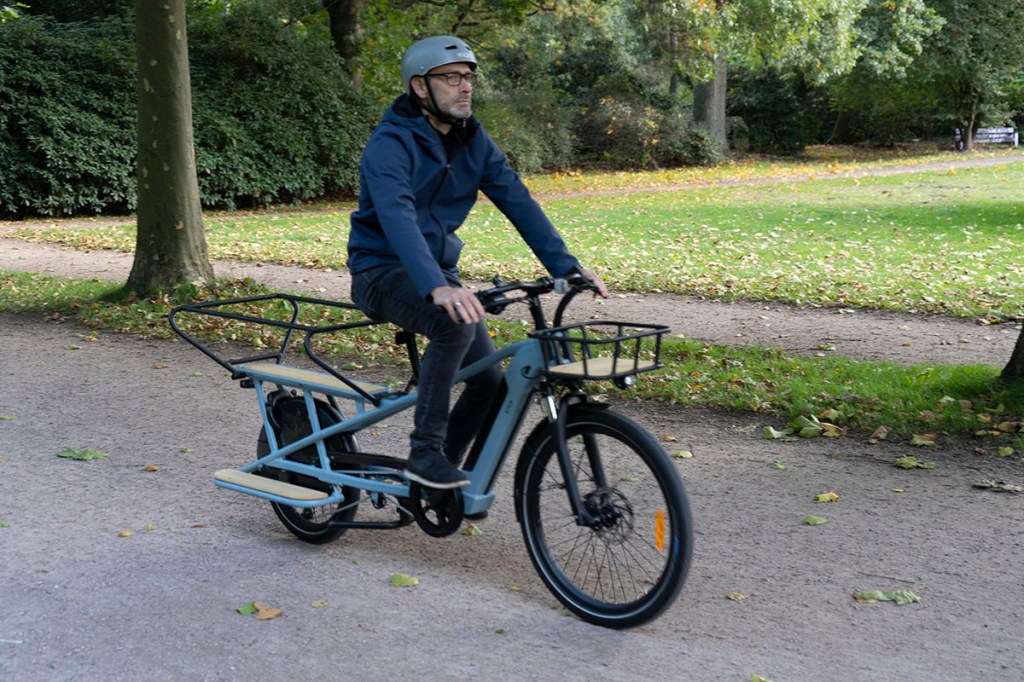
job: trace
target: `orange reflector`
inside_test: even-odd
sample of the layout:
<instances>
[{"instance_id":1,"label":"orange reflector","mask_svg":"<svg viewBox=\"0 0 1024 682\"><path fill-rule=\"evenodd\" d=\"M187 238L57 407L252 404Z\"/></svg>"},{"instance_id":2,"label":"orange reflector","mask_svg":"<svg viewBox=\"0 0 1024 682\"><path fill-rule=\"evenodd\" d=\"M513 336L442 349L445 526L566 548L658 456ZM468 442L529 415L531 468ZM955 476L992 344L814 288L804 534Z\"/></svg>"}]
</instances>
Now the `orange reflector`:
<instances>
[{"instance_id":1,"label":"orange reflector","mask_svg":"<svg viewBox=\"0 0 1024 682\"><path fill-rule=\"evenodd\" d=\"M663 510L659 509L655 513L654 533L655 539L655 544L659 552L664 551L665 543L665 533L666 529L665 514Z\"/></svg>"}]
</instances>

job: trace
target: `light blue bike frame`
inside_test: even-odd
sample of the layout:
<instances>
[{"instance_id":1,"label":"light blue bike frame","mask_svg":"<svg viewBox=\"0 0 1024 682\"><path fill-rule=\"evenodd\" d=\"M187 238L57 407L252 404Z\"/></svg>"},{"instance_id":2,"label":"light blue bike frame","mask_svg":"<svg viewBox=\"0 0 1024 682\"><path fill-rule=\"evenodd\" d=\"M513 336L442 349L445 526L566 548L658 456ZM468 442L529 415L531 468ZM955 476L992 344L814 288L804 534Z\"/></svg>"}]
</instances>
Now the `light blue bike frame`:
<instances>
[{"instance_id":1,"label":"light blue bike frame","mask_svg":"<svg viewBox=\"0 0 1024 682\"><path fill-rule=\"evenodd\" d=\"M258 372L249 373L243 364L236 369L253 380L270 453L238 469L250 473L262 467L276 468L311 477L338 488L329 497L313 501L300 501L218 480L216 485L294 507L314 507L344 502L343 485L398 498L408 498L411 488L400 471L382 467L373 467L332 471L324 440L341 433L352 435L414 406L416 398L415 392L385 397L377 408L365 409L365 400L356 397L356 414L346 417L339 423L324 427L319 423L313 392L352 399L352 394L332 391L298 381L286 385L302 388L312 430L311 434L288 445L279 445L270 420L263 384L279 382L272 378L261 378ZM464 513L475 513L489 509L495 496L493 486L523 422L528 402L542 380L545 365L539 340L527 339L509 345L459 371L456 377L456 384L490 366L510 359L504 375L508 390L485 439L482 449L473 469L464 471L471 483L461 489ZM291 455L310 446L315 445L319 458L319 466L286 459ZM549 407L549 418L555 417Z\"/></svg>"}]
</instances>

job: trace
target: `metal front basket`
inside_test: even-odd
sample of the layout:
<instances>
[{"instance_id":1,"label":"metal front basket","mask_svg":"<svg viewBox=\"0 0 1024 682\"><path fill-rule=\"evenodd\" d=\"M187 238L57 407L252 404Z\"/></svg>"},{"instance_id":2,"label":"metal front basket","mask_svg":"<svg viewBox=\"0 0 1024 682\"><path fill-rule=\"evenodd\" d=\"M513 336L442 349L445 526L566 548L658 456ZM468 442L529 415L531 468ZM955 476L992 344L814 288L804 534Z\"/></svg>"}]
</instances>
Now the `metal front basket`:
<instances>
[{"instance_id":1,"label":"metal front basket","mask_svg":"<svg viewBox=\"0 0 1024 682\"><path fill-rule=\"evenodd\" d=\"M610 380L618 379L661 368L660 356L662 336L670 330L667 326L613 321L594 321L531 332L529 336L541 341L548 377L556 379Z\"/></svg>"}]
</instances>

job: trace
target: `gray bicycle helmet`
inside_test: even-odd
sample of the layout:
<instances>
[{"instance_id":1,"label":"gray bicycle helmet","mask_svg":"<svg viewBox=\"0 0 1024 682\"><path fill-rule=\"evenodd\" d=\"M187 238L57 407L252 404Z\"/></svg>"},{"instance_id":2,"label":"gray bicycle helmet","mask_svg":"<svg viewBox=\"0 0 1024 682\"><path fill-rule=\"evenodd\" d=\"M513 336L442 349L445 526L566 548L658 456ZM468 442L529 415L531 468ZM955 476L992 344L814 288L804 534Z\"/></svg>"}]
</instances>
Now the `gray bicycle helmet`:
<instances>
[{"instance_id":1,"label":"gray bicycle helmet","mask_svg":"<svg viewBox=\"0 0 1024 682\"><path fill-rule=\"evenodd\" d=\"M461 39L451 36L436 36L415 42L406 52L401 63L401 75L405 91L409 90L411 78L415 76L423 76L432 69L444 65L454 63L468 63L475 72L477 65L477 61L471 48Z\"/></svg>"}]
</instances>

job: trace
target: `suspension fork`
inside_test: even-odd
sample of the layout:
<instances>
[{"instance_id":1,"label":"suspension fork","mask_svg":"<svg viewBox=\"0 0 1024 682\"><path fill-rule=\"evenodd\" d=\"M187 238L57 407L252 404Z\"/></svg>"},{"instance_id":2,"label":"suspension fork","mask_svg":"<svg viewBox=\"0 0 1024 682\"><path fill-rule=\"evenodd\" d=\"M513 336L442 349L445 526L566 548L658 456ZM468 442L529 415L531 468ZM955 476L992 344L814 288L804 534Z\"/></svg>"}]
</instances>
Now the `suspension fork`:
<instances>
[{"instance_id":1,"label":"suspension fork","mask_svg":"<svg viewBox=\"0 0 1024 682\"><path fill-rule=\"evenodd\" d=\"M549 391L543 396L549 420L554 428L555 447L569 502L577 524L581 526L593 526L599 522L586 507L580 492L575 469L568 447L566 435L566 428L570 406L578 401L581 394L571 393L562 397L556 407L554 394ZM583 434L583 443L591 472L598 490L607 488L607 482L596 439L593 434Z\"/></svg>"}]
</instances>

